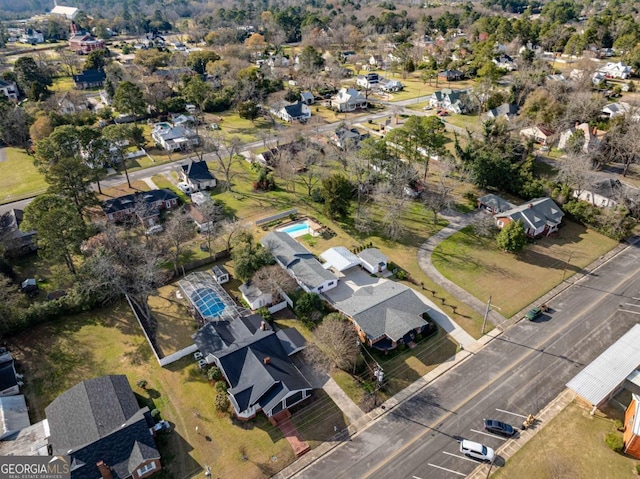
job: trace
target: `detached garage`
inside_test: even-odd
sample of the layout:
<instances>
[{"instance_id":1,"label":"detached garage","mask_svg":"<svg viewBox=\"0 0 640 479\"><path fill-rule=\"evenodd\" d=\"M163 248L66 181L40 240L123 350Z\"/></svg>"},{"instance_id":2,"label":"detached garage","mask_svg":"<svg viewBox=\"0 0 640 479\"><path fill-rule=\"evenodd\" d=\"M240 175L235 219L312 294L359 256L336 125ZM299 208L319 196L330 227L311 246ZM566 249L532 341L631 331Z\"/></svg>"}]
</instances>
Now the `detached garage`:
<instances>
[{"instance_id":1,"label":"detached garage","mask_svg":"<svg viewBox=\"0 0 640 479\"><path fill-rule=\"evenodd\" d=\"M363 268L367 270L369 273L374 274L380 273L387 269L388 261L388 257L382 253L379 249L375 248L367 248L360 252L358 255L362 263Z\"/></svg>"},{"instance_id":2,"label":"detached garage","mask_svg":"<svg viewBox=\"0 0 640 479\"><path fill-rule=\"evenodd\" d=\"M572 379L567 383L567 387L576 393L578 399L590 405L594 410L614 396L622 389L626 387L633 391L635 383L636 371L640 366L640 324L636 324L626 333Z\"/></svg>"},{"instance_id":3,"label":"detached garage","mask_svg":"<svg viewBox=\"0 0 640 479\"><path fill-rule=\"evenodd\" d=\"M346 248L341 246L331 248L320 254L320 257L326 262L322 265L326 269L333 269L338 272L342 272L353 267L361 265L361 260L354 254Z\"/></svg>"}]
</instances>

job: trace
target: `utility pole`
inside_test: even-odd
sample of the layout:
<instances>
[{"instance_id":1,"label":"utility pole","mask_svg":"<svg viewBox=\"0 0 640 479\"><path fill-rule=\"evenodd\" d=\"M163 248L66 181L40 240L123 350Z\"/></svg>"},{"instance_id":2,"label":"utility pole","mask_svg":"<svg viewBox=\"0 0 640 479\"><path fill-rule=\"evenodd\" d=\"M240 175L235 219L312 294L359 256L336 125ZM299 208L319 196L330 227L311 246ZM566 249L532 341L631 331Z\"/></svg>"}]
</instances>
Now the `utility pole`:
<instances>
[{"instance_id":1,"label":"utility pole","mask_svg":"<svg viewBox=\"0 0 640 479\"><path fill-rule=\"evenodd\" d=\"M573 251L570 251L570 252L569 256L565 264L563 271L562 282L564 282L566 274L567 269L570 262L572 258Z\"/></svg>"},{"instance_id":2,"label":"utility pole","mask_svg":"<svg viewBox=\"0 0 640 479\"><path fill-rule=\"evenodd\" d=\"M489 296L484 316L483 321L481 332L481 335L484 335L487 319L490 311L491 305L491 296Z\"/></svg>"}]
</instances>

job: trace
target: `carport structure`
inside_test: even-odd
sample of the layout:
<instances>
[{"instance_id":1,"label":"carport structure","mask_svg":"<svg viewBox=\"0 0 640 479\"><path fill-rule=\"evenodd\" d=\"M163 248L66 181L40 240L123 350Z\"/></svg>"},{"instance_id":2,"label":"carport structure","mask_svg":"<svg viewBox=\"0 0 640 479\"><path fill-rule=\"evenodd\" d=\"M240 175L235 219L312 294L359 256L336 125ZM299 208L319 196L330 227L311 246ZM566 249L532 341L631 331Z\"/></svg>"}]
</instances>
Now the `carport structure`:
<instances>
[{"instance_id":1,"label":"carport structure","mask_svg":"<svg viewBox=\"0 0 640 479\"><path fill-rule=\"evenodd\" d=\"M343 246L336 246L338 247L333 247L320 254L320 256L325 262L322 266L326 269L333 269L338 272L341 273L353 267L361 265L361 260L353 253Z\"/></svg>"},{"instance_id":2,"label":"carport structure","mask_svg":"<svg viewBox=\"0 0 640 479\"><path fill-rule=\"evenodd\" d=\"M572 379L567 383L567 387L576 393L579 399L593 407L593 411L612 397L635 378L635 372L640 366L640 324L636 324L626 333Z\"/></svg>"}]
</instances>

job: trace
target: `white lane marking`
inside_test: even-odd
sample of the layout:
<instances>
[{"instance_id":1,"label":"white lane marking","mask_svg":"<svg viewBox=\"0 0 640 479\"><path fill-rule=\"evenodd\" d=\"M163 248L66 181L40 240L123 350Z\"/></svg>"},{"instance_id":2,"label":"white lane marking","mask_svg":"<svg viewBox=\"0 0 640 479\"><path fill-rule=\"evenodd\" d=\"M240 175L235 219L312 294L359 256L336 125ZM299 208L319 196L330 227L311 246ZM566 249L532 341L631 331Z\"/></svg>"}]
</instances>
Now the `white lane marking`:
<instances>
[{"instance_id":1,"label":"white lane marking","mask_svg":"<svg viewBox=\"0 0 640 479\"><path fill-rule=\"evenodd\" d=\"M512 412L505 410L496 408L497 411L502 412L508 414L514 415L519 417L527 419L526 418L528 417L525 415L520 414L513 412Z\"/></svg>"},{"instance_id":2,"label":"white lane marking","mask_svg":"<svg viewBox=\"0 0 640 479\"><path fill-rule=\"evenodd\" d=\"M626 312L634 314L640 314L640 312L636 311L628 310L620 308L619 311Z\"/></svg>"},{"instance_id":3,"label":"white lane marking","mask_svg":"<svg viewBox=\"0 0 640 479\"><path fill-rule=\"evenodd\" d=\"M477 433L497 439L504 441L508 440L508 438L506 438L493 434L483 431L472 429L471 430L471 431Z\"/></svg>"},{"instance_id":4,"label":"white lane marking","mask_svg":"<svg viewBox=\"0 0 640 479\"><path fill-rule=\"evenodd\" d=\"M456 454L451 453L446 451L443 451L443 453L457 458L469 461L475 463L479 462L475 460L468 457Z\"/></svg>"},{"instance_id":5,"label":"white lane marking","mask_svg":"<svg viewBox=\"0 0 640 479\"><path fill-rule=\"evenodd\" d=\"M451 473L456 474L460 476L467 476L467 474L462 473L449 469L430 463L428 463L429 466L443 470ZM414 476L412 477L415 479L421 479Z\"/></svg>"},{"instance_id":6,"label":"white lane marking","mask_svg":"<svg viewBox=\"0 0 640 479\"><path fill-rule=\"evenodd\" d=\"M625 302L627 303L623 303L626 305L636 307L640 307L640 304L635 303L631 303Z\"/></svg>"}]
</instances>

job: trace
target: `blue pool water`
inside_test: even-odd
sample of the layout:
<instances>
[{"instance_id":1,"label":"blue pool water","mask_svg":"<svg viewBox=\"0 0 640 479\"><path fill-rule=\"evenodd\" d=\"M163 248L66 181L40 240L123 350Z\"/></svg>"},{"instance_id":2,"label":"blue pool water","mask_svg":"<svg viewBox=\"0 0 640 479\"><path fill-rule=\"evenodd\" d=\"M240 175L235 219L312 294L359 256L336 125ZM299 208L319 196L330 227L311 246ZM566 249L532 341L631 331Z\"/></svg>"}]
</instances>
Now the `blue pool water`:
<instances>
[{"instance_id":1,"label":"blue pool water","mask_svg":"<svg viewBox=\"0 0 640 479\"><path fill-rule=\"evenodd\" d=\"M216 292L208 288L203 288L195 291L194 296L196 296L194 303L204 318L214 318L220 316L226 306L217 295Z\"/></svg>"},{"instance_id":2,"label":"blue pool water","mask_svg":"<svg viewBox=\"0 0 640 479\"><path fill-rule=\"evenodd\" d=\"M304 222L292 224L292 225L279 229L278 231L284 232L292 236L298 236L304 233L305 235L309 229L309 225L305 220Z\"/></svg>"}]
</instances>

